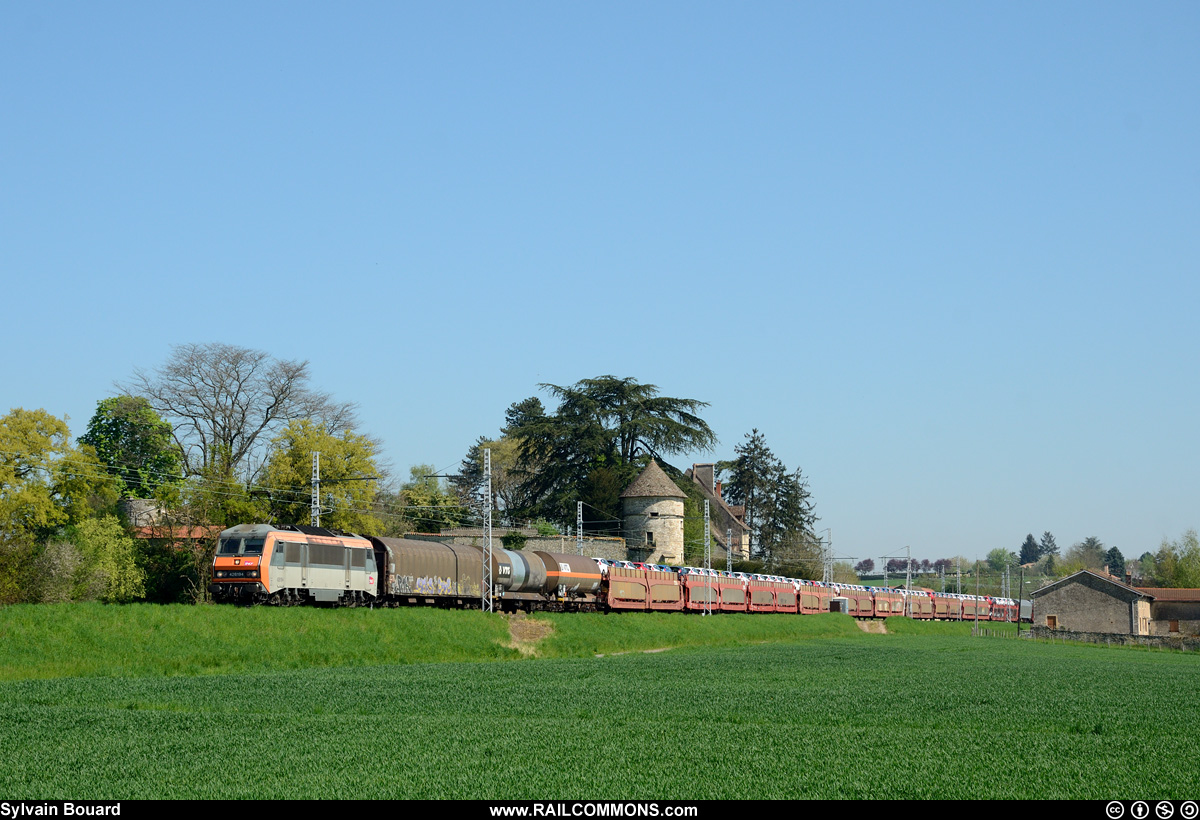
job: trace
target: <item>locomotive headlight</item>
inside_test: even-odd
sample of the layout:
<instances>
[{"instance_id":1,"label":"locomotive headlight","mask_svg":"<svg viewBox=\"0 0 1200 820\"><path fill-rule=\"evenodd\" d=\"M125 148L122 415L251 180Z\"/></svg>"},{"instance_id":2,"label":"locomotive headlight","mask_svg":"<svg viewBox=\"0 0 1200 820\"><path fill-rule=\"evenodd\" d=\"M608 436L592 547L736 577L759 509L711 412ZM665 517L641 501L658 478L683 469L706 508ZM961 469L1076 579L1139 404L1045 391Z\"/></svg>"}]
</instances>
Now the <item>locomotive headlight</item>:
<instances>
[{"instance_id":1,"label":"locomotive headlight","mask_svg":"<svg viewBox=\"0 0 1200 820\"><path fill-rule=\"evenodd\" d=\"M222 571L218 571L214 574L217 578L221 578L225 577L225 572Z\"/></svg>"}]
</instances>

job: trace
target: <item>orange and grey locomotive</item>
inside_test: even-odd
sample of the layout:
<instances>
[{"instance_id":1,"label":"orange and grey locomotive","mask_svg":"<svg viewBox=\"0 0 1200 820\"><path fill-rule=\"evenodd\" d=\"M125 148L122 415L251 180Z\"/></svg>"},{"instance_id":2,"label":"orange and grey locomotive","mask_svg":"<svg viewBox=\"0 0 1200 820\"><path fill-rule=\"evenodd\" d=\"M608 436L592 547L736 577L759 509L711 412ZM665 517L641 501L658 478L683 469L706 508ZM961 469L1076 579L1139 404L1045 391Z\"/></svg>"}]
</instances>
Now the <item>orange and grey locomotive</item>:
<instances>
[{"instance_id":1,"label":"orange and grey locomotive","mask_svg":"<svg viewBox=\"0 0 1200 820\"><path fill-rule=\"evenodd\" d=\"M238 525L222 532L214 560L211 590L216 600L249 603L289 604L310 603L347 606L370 605L431 605L461 607L480 605L483 552L479 547L400 538L364 537L316 527L254 525ZM538 551L513 551L495 547L492 559L493 594L499 609L591 608L596 605L602 581L600 569L591 558Z\"/></svg>"},{"instance_id":2,"label":"orange and grey locomotive","mask_svg":"<svg viewBox=\"0 0 1200 820\"><path fill-rule=\"evenodd\" d=\"M311 527L277 527L256 524L236 526L221 532L214 560L211 590L216 600L252 603L320 603L352 605L373 601L378 595L378 575L373 544L364 538Z\"/></svg>"}]
</instances>

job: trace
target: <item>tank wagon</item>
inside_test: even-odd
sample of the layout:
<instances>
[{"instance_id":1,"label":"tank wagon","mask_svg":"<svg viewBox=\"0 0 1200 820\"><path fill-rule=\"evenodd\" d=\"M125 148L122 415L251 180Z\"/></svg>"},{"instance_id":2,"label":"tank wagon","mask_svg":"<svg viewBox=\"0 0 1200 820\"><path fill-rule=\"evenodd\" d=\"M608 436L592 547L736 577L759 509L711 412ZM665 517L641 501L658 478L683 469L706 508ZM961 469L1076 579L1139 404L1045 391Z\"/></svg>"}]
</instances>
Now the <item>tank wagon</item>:
<instances>
[{"instance_id":1,"label":"tank wagon","mask_svg":"<svg viewBox=\"0 0 1200 820\"><path fill-rule=\"evenodd\" d=\"M1018 606L1014 600L821 582L772 575L725 572L705 568L650 565L539 551L515 551L494 547L492 553L493 602L501 610L687 611L812 614L829 611L831 598L847 598L850 614L858 618L906 617L949 620L1015 620ZM401 606L477 607L481 603L483 548L411 539L361 536L315 527L254 524L234 526L220 533L210 589L216 600L242 603Z\"/></svg>"}]
</instances>

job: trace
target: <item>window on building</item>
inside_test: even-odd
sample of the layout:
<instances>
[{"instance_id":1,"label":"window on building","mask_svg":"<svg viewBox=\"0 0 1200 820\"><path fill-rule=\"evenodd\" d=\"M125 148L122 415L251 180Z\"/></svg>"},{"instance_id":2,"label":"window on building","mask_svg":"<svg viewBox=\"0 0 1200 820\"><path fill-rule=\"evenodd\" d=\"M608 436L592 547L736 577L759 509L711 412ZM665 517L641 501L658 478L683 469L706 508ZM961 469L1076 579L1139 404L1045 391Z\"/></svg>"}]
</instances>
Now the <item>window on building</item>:
<instances>
[{"instance_id":1,"label":"window on building","mask_svg":"<svg viewBox=\"0 0 1200 820\"><path fill-rule=\"evenodd\" d=\"M646 543L650 544L654 544L654 533L647 530L646 535Z\"/></svg>"},{"instance_id":2,"label":"window on building","mask_svg":"<svg viewBox=\"0 0 1200 820\"><path fill-rule=\"evenodd\" d=\"M1046 615L1046 624L1048 628L1054 629L1058 627L1057 620L1057 615Z\"/></svg>"}]
</instances>

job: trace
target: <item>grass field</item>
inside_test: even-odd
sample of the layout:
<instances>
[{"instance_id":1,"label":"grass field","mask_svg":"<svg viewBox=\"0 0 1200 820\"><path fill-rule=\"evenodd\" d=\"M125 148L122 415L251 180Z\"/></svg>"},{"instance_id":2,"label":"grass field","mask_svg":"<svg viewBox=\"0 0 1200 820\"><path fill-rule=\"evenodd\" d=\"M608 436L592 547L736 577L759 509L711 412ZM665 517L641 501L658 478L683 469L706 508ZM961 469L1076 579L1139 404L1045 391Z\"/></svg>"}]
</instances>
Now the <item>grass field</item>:
<instances>
[{"instance_id":1,"label":"grass field","mask_svg":"<svg viewBox=\"0 0 1200 820\"><path fill-rule=\"evenodd\" d=\"M73 676L136 676L218 674L237 672L469 660L513 660L522 655L508 646L508 629L503 617L467 611L443 611L420 608L394 610L239 607L226 606L65 604L0 607L0 680Z\"/></svg>"},{"instance_id":2,"label":"grass field","mask_svg":"<svg viewBox=\"0 0 1200 820\"><path fill-rule=\"evenodd\" d=\"M1200 662L1194 655L938 634L942 625L901 625L889 635L865 635L846 618L611 616L552 616L556 631L541 644L547 658L526 660L503 645L504 625L474 613L165 608L158 631L131 627L137 645L118 659L90 665L48 656L92 643L102 655L114 647L86 625L128 608L120 623L142 623L141 607L106 608L73 618L88 607L42 607L33 612L0 611L0 646L9 680L0 684L0 794L8 798L538 798L1194 798L1200 789L1193 747L1200 711L1193 693ZM270 640L294 627L286 648L252 654L230 635L205 635L204 629L230 630L229 617L244 630L268 625ZM22 645L40 632L59 635L48 644L46 668L93 670L56 677L32 674L35 652ZM383 626L401 634L388 651L369 651L379 615L399 617ZM231 651L249 671L223 672L210 653ZM727 645L644 653L692 639ZM161 647L176 660L162 664L137 657ZM476 652L489 661L443 660ZM345 645L300 648L315 640ZM84 633L76 643L64 623ZM305 652L321 668L304 668Z\"/></svg>"},{"instance_id":3,"label":"grass field","mask_svg":"<svg viewBox=\"0 0 1200 820\"><path fill-rule=\"evenodd\" d=\"M66 604L0 607L0 680L55 677L188 675L456 661L513 660L524 657L510 642L507 618L478 612L416 608L377 610L211 606ZM706 618L678 613L537 615L535 619L553 624L554 632L537 646L540 657L576 657L665 647L728 646L860 635L851 618L840 616L717 616Z\"/></svg>"}]
</instances>

